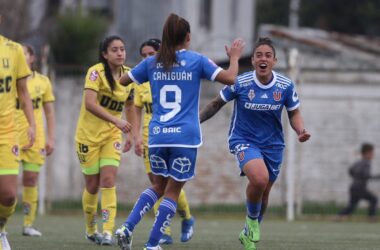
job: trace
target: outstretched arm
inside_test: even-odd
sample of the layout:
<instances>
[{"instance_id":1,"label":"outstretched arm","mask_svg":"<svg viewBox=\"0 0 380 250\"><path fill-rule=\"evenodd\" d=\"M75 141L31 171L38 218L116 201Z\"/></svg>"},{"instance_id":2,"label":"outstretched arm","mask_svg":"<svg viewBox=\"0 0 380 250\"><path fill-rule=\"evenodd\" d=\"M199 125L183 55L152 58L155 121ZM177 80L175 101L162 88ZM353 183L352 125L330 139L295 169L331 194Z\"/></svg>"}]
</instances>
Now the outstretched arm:
<instances>
[{"instance_id":1,"label":"outstretched arm","mask_svg":"<svg viewBox=\"0 0 380 250\"><path fill-rule=\"evenodd\" d=\"M209 119L217 113L220 109L222 107L226 104L226 103L219 95L216 97L208 104L201 110L200 115L200 121L201 123Z\"/></svg>"},{"instance_id":2,"label":"outstretched arm","mask_svg":"<svg viewBox=\"0 0 380 250\"><path fill-rule=\"evenodd\" d=\"M304 128L304 124L302 116L300 111L297 107L297 109L288 112L288 115L290 123L294 131L297 133L299 142L303 142L307 141L310 137L311 136L309 132Z\"/></svg>"}]
</instances>

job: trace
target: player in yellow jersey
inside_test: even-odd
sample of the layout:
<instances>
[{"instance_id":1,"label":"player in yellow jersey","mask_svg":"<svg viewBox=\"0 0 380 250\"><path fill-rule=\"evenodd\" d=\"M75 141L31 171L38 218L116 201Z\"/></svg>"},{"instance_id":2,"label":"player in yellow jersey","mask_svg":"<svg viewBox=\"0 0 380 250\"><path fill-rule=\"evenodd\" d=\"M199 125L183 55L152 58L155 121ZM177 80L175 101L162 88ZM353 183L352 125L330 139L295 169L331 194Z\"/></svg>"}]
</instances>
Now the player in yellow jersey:
<instances>
[{"instance_id":1,"label":"player in yellow jersey","mask_svg":"<svg viewBox=\"0 0 380 250\"><path fill-rule=\"evenodd\" d=\"M134 124L133 122L135 132L134 133L136 137L135 142L135 153L140 156L143 155L145 168L150 181L153 185L154 179L151 170L148 149L148 143L149 123L152 117L152 98L149 81L135 87L134 103L136 111L136 118ZM182 219L181 238L182 243L190 240L193 234L194 219L191 214L188 202L184 190L181 190L178 201L178 212ZM157 52L161 43L160 39L150 39L141 44L140 49L140 55L144 58L155 55ZM173 240L171 236L171 228L167 227L159 243L162 244L172 244ZM142 138L139 131L141 124L142 113L144 109L143 122ZM154 213L157 213L161 198L154 206Z\"/></svg>"},{"instance_id":2,"label":"player in yellow jersey","mask_svg":"<svg viewBox=\"0 0 380 250\"><path fill-rule=\"evenodd\" d=\"M0 250L7 250L11 248L6 236L5 227L7 221L13 213L16 205L17 177L18 173L19 161L18 155L19 151L15 121L15 115L16 104L15 106L16 91L19 97L21 106L26 116L29 125L27 134L28 140L27 144L20 146L24 149L30 148L33 145L35 137L35 124L31 100L28 93L26 82L26 77L31 73L27 65L21 45L10 40L0 35ZM0 15L0 24L1 22L1 13Z\"/></svg>"},{"instance_id":3,"label":"player in yellow jersey","mask_svg":"<svg viewBox=\"0 0 380 250\"><path fill-rule=\"evenodd\" d=\"M23 169L23 176L22 180L23 186L23 192L22 197L24 216L23 229L22 234L25 236L40 236L42 235L33 225L36 215L36 211L38 199L38 190L37 186L40 169L45 161L45 156L49 155L53 152L55 143L55 117L54 104L55 98L53 94L52 86L50 80L45 76L34 70L31 75L27 78L27 86L29 94L32 100L36 125L36 139L34 144L30 149L24 150L20 150L20 157ZM25 115L20 109L19 101L17 98L16 103L16 121L19 138L20 145L26 144L28 124ZM23 48L27 63L30 69L33 69L33 64L35 61L35 50L29 45L23 43ZM45 116L47 128L47 140L45 144L45 133L44 129L43 112Z\"/></svg>"},{"instance_id":4,"label":"player in yellow jersey","mask_svg":"<svg viewBox=\"0 0 380 250\"><path fill-rule=\"evenodd\" d=\"M86 232L86 238L95 243L103 245L113 245L113 240L112 235L116 213L116 207L117 203L115 186L117 169L119 165L121 150L122 133L128 133L131 129L131 125L126 120L122 119L122 112L129 94L129 89L121 85L118 80L122 74L130 70L128 67L124 66L126 55L124 43L120 37L114 36L109 36L104 39L99 48L99 63L89 68L86 76L84 90L82 105L80 112L75 138L76 142L76 149L85 181L85 188L83 192L82 201L85 216ZM101 193L101 209L103 224L103 234L98 233L96 218L98 202L98 194L99 188Z\"/></svg>"}]
</instances>

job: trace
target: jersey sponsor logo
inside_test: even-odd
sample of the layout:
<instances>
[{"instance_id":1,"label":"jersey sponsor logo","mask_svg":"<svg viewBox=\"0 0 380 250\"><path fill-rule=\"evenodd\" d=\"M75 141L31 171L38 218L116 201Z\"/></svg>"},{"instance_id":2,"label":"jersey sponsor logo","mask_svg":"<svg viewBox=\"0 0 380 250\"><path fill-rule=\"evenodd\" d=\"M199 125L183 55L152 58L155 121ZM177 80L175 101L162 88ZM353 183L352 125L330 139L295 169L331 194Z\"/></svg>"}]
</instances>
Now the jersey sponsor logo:
<instances>
[{"instance_id":1,"label":"jersey sponsor logo","mask_svg":"<svg viewBox=\"0 0 380 250\"><path fill-rule=\"evenodd\" d=\"M279 101L281 100L281 96L282 96L281 92L277 91L273 92L273 99L278 102Z\"/></svg>"},{"instance_id":2,"label":"jersey sponsor logo","mask_svg":"<svg viewBox=\"0 0 380 250\"><path fill-rule=\"evenodd\" d=\"M179 157L174 160L172 165L172 169L178 171L176 172L182 173L182 174L190 171L191 165L192 165L190 160L186 157Z\"/></svg>"},{"instance_id":3,"label":"jersey sponsor logo","mask_svg":"<svg viewBox=\"0 0 380 250\"><path fill-rule=\"evenodd\" d=\"M116 150L120 151L121 149L121 143L119 142L115 142L113 145Z\"/></svg>"},{"instance_id":4,"label":"jersey sponsor logo","mask_svg":"<svg viewBox=\"0 0 380 250\"><path fill-rule=\"evenodd\" d=\"M246 102L244 105L245 108L251 110L257 110L261 111L272 110L278 110L282 107L281 106L280 104L276 105L268 104L259 104Z\"/></svg>"},{"instance_id":5,"label":"jersey sponsor logo","mask_svg":"<svg viewBox=\"0 0 380 250\"><path fill-rule=\"evenodd\" d=\"M99 75L100 74L96 71L98 70L93 70L90 74L89 79L92 81L94 81L98 79Z\"/></svg>"},{"instance_id":6,"label":"jersey sponsor logo","mask_svg":"<svg viewBox=\"0 0 380 250\"><path fill-rule=\"evenodd\" d=\"M0 79L0 93L9 93L11 91L11 87L12 77L10 76L5 77L4 79Z\"/></svg>"},{"instance_id":7,"label":"jersey sponsor logo","mask_svg":"<svg viewBox=\"0 0 380 250\"><path fill-rule=\"evenodd\" d=\"M107 209L102 209L102 218L103 222L108 222L110 215L110 211Z\"/></svg>"},{"instance_id":8,"label":"jersey sponsor logo","mask_svg":"<svg viewBox=\"0 0 380 250\"><path fill-rule=\"evenodd\" d=\"M167 167L166 163L163 158L160 157L154 154L150 155L150 160L151 166L152 168L161 169L167 169Z\"/></svg>"},{"instance_id":9,"label":"jersey sponsor logo","mask_svg":"<svg viewBox=\"0 0 380 250\"><path fill-rule=\"evenodd\" d=\"M252 81L247 81L245 82L239 83L241 87L247 87L252 85L253 84Z\"/></svg>"},{"instance_id":10,"label":"jersey sponsor logo","mask_svg":"<svg viewBox=\"0 0 380 250\"><path fill-rule=\"evenodd\" d=\"M298 95L294 89L293 92L292 98L293 102L297 102L299 100Z\"/></svg>"},{"instance_id":11,"label":"jersey sponsor logo","mask_svg":"<svg viewBox=\"0 0 380 250\"><path fill-rule=\"evenodd\" d=\"M121 112L123 110L124 102L122 101L119 102L119 101L114 100L110 97L105 95L103 95L100 101L100 105L103 107L108 109L112 111Z\"/></svg>"},{"instance_id":12,"label":"jersey sponsor logo","mask_svg":"<svg viewBox=\"0 0 380 250\"><path fill-rule=\"evenodd\" d=\"M283 89L286 89L289 85L290 84L286 84L278 82L276 83L276 87Z\"/></svg>"},{"instance_id":13,"label":"jersey sponsor logo","mask_svg":"<svg viewBox=\"0 0 380 250\"><path fill-rule=\"evenodd\" d=\"M162 129L162 133L166 134L169 133L181 133L181 127L165 127L163 128Z\"/></svg>"},{"instance_id":14,"label":"jersey sponsor logo","mask_svg":"<svg viewBox=\"0 0 380 250\"><path fill-rule=\"evenodd\" d=\"M19 149L17 145L14 145L11 150L12 152L15 156L19 156Z\"/></svg>"},{"instance_id":15,"label":"jersey sponsor logo","mask_svg":"<svg viewBox=\"0 0 380 250\"><path fill-rule=\"evenodd\" d=\"M248 97L250 100L251 101L254 99L255 95L255 93L253 89L250 89L249 94L248 92Z\"/></svg>"}]
</instances>

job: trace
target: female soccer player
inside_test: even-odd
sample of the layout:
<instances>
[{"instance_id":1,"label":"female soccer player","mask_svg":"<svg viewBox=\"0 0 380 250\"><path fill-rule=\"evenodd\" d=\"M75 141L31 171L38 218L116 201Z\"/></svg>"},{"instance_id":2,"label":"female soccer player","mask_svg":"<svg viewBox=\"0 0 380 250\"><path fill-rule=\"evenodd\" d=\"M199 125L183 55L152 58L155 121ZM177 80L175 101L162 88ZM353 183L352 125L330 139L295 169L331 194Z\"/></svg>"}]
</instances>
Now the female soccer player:
<instances>
[{"instance_id":1,"label":"female soccer player","mask_svg":"<svg viewBox=\"0 0 380 250\"><path fill-rule=\"evenodd\" d=\"M279 174L284 148L284 140L281 122L281 113L284 106L286 107L291 125L297 134L299 142L305 142L310 138L310 134L306 131L299 107L300 103L293 83L287 78L271 70L276 62L276 52L269 38L260 38L254 48L251 60L254 70L238 76L234 85L223 88L218 96L200 112L200 121L202 122L210 118L227 102L235 100L234 110L229 135L229 149L236 156L242 175L247 175L249 182L246 189L247 203L247 215L245 227L238 237L246 250L256 249L255 244L260 238L259 224L267 206L269 194L272 186Z\"/></svg>"},{"instance_id":2,"label":"female soccer player","mask_svg":"<svg viewBox=\"0 0 380 250\"><path fill-rule=\"evenodd\" d=\"M126 58L125 45L122 39L117 36L109 36L104 39L100 46L99 53L99 63L89 68L85 82L83 99L77 127L75 139L77 144L77 153L81 166L85 181L85 188L83 192L82 200L86 223L86 238L95 243L103 245L111 245L113 241L112 236L117 204L115 184L117 169L120 161L122 132L127 134L131 129L131 125L126 121L122 119L122 112L129 94L127 88L121 85L118 80L122 74L130 70L124 64ZM103 224L103 233L102 235L97 232L97 224L96 219L99 187L101 192L101 208Z\"/></svg>"},{"instance_id":3,"label":"female soccer player","mask_svg":"<svg viewBox=\"0 0 380 250\"><path fill-rule=\"evenodd\" d=\"M0 66L0 156L1 154L0 163L0 249L6 250L11 249L5 233L5 226L7 221L13 213L16 205L17 176L19 172L19 162L18 158L19 148L15 120L15 107L16 91L22 108L29 123L27 136L29 140L26 145L20 145L24 149L28 149L33 145L35 138L35 124L31 99L30 99L27 88L26 79L31 73L27 65L21 45L10 40L0 35L0 53L1 57ZM1 13L0 15L0 24L1 22Z\"/></svg>"},{"instance_id":4,"label":"female soccer player","mask_svg":"<svg viewBox=\"0 0 380 250\"><path fill-rule=\"evenodd\" d=\"M46 155L50 155L54 151L55 137L55 115L53 103L55 99L53 93L52 86L49 79L45 76L40 74L34 70L31 75L27 78L27 85L28 91L33 103L34 115L36 122L36 140L33 146L29 149L20 151L20 157L23 168L23 193L22 197L24 216L23 235L28 236L41 236L42 234L32 226L35 220L38 197L38 191L37 186L40 169L44 163ZM19 137L19 141L21 145L26 144L28 127L28 123L24 114L20 109L20 104L18 98L16 101L16 120ZM35 53L33 48L29 45L24 44L23 47L27 63L30 69L33 69L33 64L35 61ZM45 145L45 137L43 117L43 112L45 113L47 128L47 140Z\"/></svg>"},{"instance_id":5,"label":"female soccer player","mask_svg":"<svg viewBox=\"0 0 380 250\"><path fill-rule=\"evenodd\" d=\"M154 185L154 180L150 164L148 152L148 145L149 123L152 117L152 98L149 81L135 87L134 103L137 116L136 121L134 125L134 129L137 129L136 136L135 153L140 156L143 155L146 172L151 183ZM178 213L182 218L181 241L186 242L190 240L193 234L194 219L191 215L189 205L186 196L185 191L182 189L179 195L178 202ZM143 59L155 55L159 49L161 42L159 39L149 39L141 44L139 52ZM173 240L171 236L171 230L169 225L165 231L165 232L160 240L160 244L172 244ZM141 124L142 112L144 108L143 128L142 137L139 131ZM157 212L160 201L153 206L154 212L155 214Z\"/></svg>"},{"instance_id":6,"label":"female soccer player","mask_svg":"<svg viewBox=\"0 0 380 250\"><path fill-rule=\"evenodd\" d=\"M226 48L227 53L230 57L230 66L228 70L223 70L206 57L198 53L188 50L190 43L190 25L186 20L174 14L170 14L164 25L161 45L157 55L146 58L129 73L123 75L120 80L122 84L128 84L133 81L140 84L149 81L151 85L153 109L152 119L149 125L149 157L154 180L152 186L144 191L140 196L126 221L121 228L116 231L116 236L121 249L131 249L132 232L145 213L150 210L159 198L164 196L156 214L156 219L145 247L146 250L161 249L159 241L176 211L178 198L185 183L194 177L197 148L202 145L198 112L200 84L200 79L216 80L226 84L232 84L235 80L238 70L238 61L241 55L244 45L243 41L239 39L235 40L230 48Z\"/></svg>"}]
</instances>

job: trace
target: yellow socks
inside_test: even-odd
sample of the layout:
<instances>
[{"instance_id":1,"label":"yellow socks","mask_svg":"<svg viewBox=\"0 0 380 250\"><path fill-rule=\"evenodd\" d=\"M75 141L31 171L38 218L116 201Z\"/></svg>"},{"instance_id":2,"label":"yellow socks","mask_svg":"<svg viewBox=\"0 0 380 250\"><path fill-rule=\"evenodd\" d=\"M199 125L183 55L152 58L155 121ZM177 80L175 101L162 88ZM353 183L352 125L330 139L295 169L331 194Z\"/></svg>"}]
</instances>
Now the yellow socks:
<instances>
[{"instance_id":1,"label":"yellow socks","mask_svg":"<svg viewBox=\"0 0 380 250\"><path fill-rule=\"evenodd\" d=\"M117 205L116 191L115 187L111 187L113 188L101 188L101 207L102 211L103 229L103 233L108 233L112 235L115 224L115 219L116 215Z\"/></svg>"},{"instance_id":2,"label":"yellow socks","mask_svg":"<svg viewBox=\"0 0 380 250\"><path fill-rule=\"evenodd\" d=\"M5 206L1 204L0 205L0 233L4 231L5 225L7 221L14 212L15 211L16 203L18 202L16 202L11 206Z\"/></svg>"},{"instance_id":3,"label":"yellow socks","mask_svg":"<svg viewBox=\"0 0 380 250\"><path fill-rule=\"evenodd\" d=\"M178 214L179 214L181 218L185 219L189 219L192 217L190 211L189 204L187 200L186 195L183 189L182 189L179 196L177 204L177 208Z\"/></svg>"},{"instance_id":4,"label":"yellow socks","mask_svg":"<svg viewBox=\"0 0 380 250\"><path fill-rule=\"evenodd\" d=\"M32 226L35 220L36 214L37 205L38 197L38 190L37 186L32 187L28 187L24 186L23 189L22 200L23 204L24 222L24 226Z\"/></svg>"},{"instance_id":5,"label":"yellow socks","mask_svg":"<svg viewBox=\"0 0 380 250\"><path fill-rule=\"evenodd\" d=\"M94 234L97 230L97 223L96 219L97 215L98 197L98 194L90 194L85 188L83 192L82 199L82 203L83 209L85 216L86 232L89 236L90 235Z\"/></svg>"}]
</instances>

